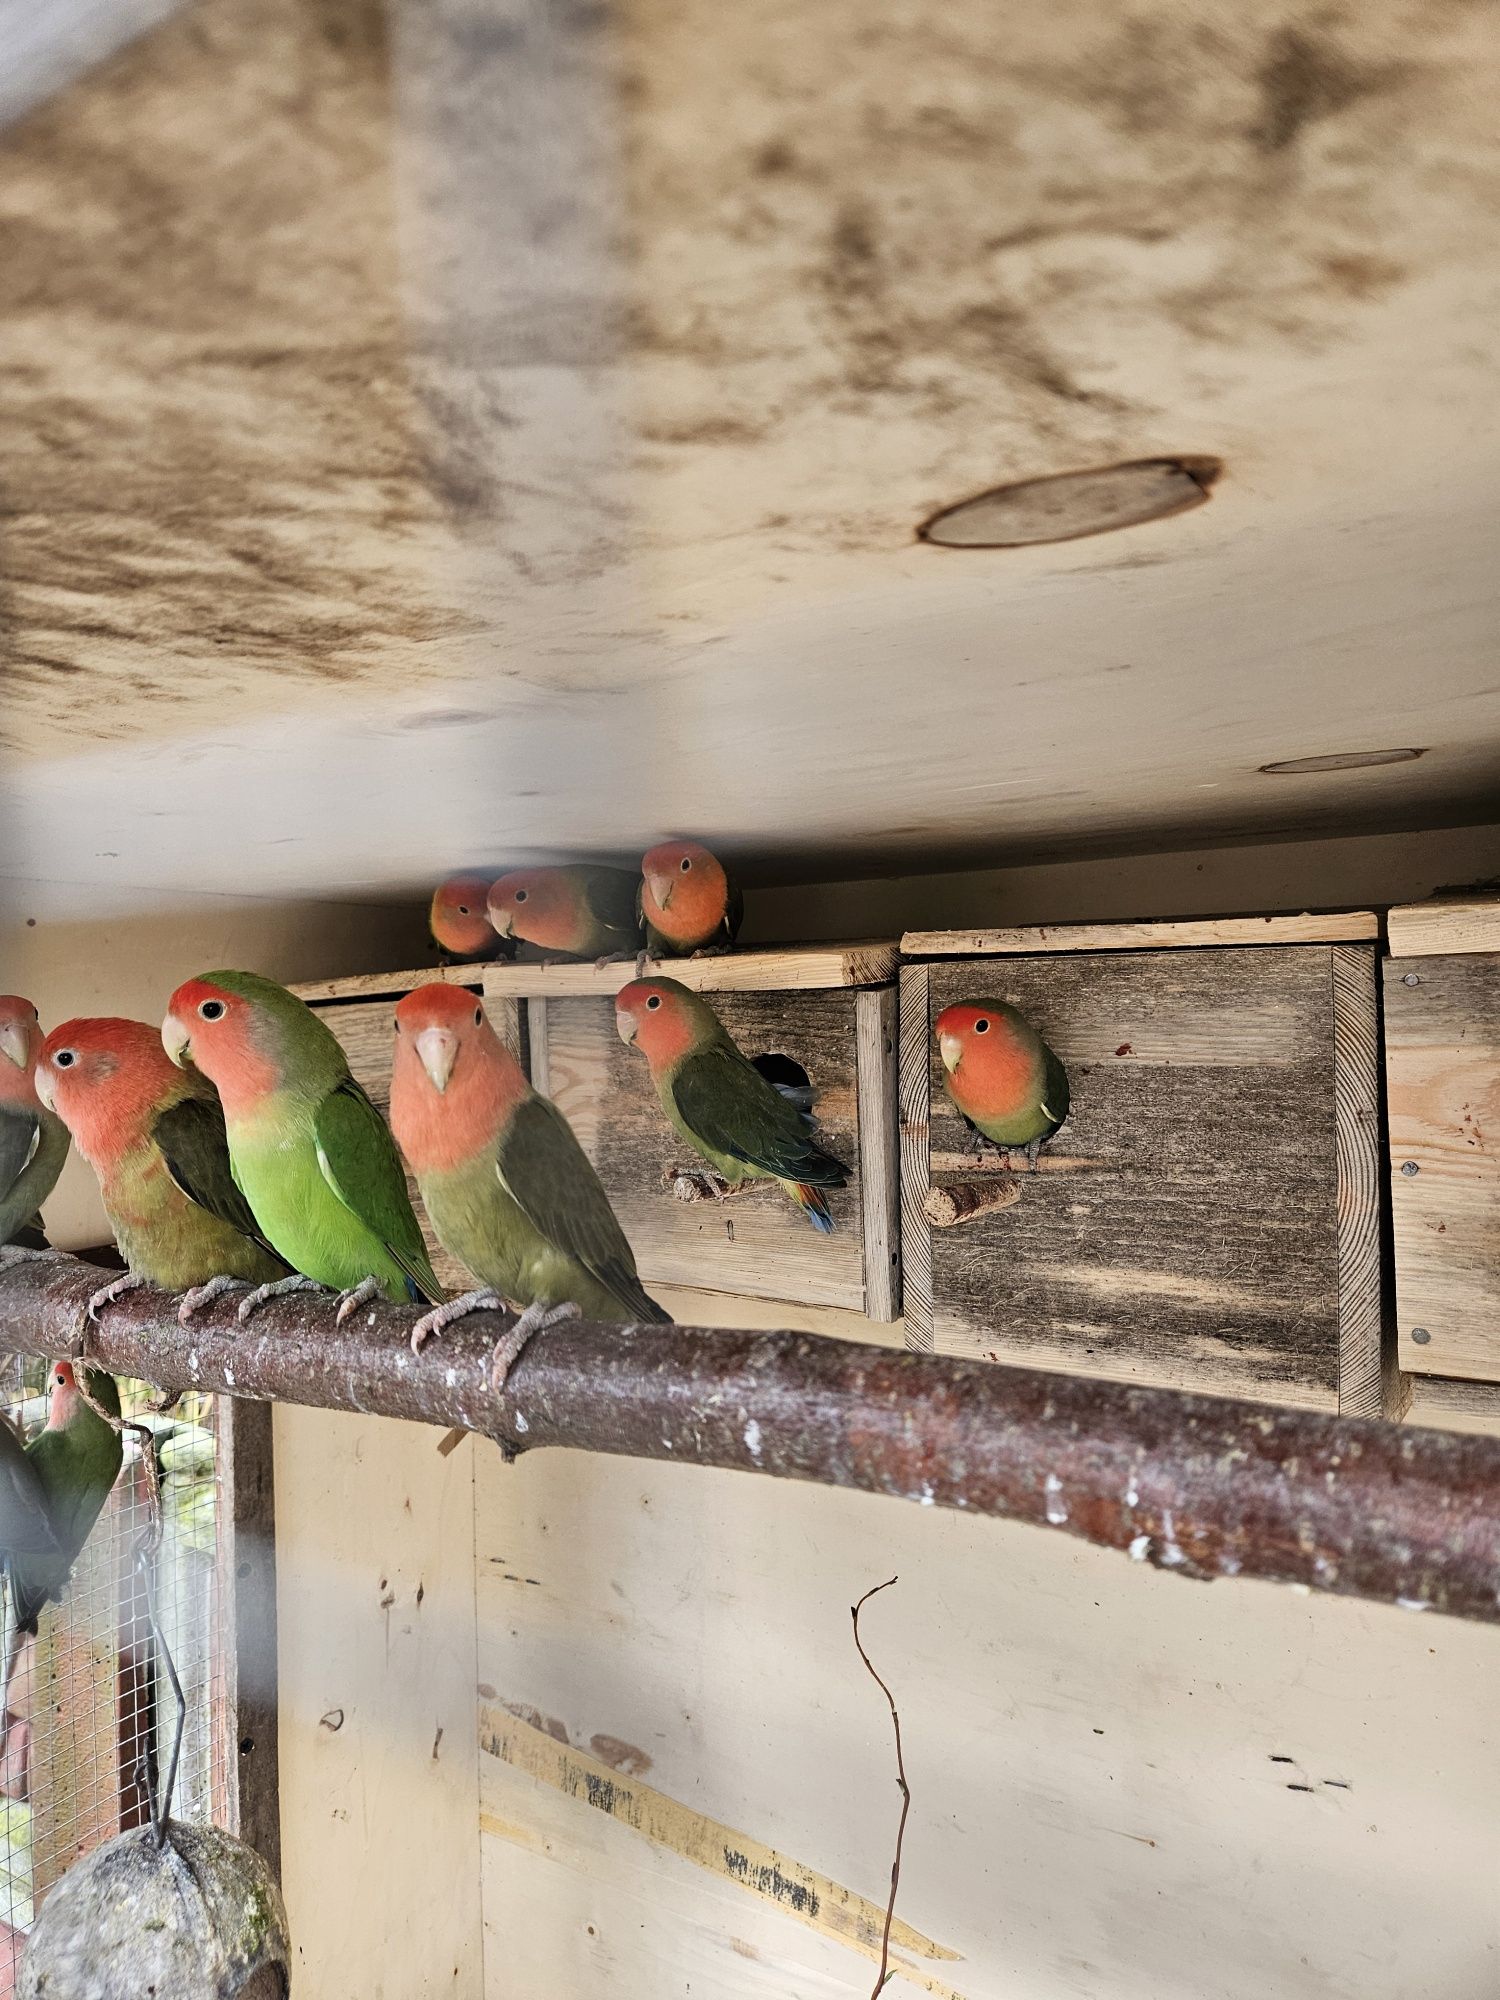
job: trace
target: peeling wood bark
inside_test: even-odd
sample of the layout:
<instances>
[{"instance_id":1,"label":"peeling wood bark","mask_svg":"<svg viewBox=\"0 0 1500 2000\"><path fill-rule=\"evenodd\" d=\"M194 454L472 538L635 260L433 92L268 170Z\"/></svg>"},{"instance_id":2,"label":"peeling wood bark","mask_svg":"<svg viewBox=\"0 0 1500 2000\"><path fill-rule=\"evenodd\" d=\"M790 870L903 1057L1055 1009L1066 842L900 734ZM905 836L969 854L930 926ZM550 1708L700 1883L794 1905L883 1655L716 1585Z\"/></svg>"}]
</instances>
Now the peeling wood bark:
<instances>
[{"instance_id":1,"label":"peeling wood bark","mask_svg":"<svg viewBox=\"0 0 1500 2000\"><path fill-rule=\"evenodd\" d=\"M478 1430L513 1452L553 1446L759 1472L1044 1525L1194 1578L1240 1575L1500 1623L1500 1441L1437 1433L792 1334L561 1324L534 1340L501 1393L489 1387L488 1356L503 1317L475 1315L418 1358L406 1344L415 1311L381 1304L335 1332L330 1300L302 1295L275 1301L242 1329L228 1300L186 1330L160 1296L143 1289L112 1305L88 1341L91 1359L169 1390L193 1387ZM43 1355L72 1349L97 1272L57 1254L27 1258L0 1271L0 1345Z\"/></svg>"}]
</instances>

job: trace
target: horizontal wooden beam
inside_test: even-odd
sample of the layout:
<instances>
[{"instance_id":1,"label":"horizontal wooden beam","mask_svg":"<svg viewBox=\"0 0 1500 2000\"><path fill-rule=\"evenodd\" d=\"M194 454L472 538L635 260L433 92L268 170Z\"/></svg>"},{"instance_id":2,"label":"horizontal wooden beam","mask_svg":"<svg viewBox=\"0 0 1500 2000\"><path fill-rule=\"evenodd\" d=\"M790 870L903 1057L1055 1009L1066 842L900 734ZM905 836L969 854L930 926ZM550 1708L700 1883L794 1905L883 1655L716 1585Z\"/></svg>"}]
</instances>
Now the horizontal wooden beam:
<instances>
[{"instance_id":1,"label":"horizontal wooden beam","mask_svg":"<svg viewBox=\"0 0 1500 2000\"><path fill-rule=\"evenodd\" d=\"M416 1357L407 1344L413 1311L379 1304L335 1329L331 1299L301 1294L273 1301L243 1329L225 1300L184 1329L166 1298L143 1289L104 1309L102 1326L88 1327L88 1355L106 1367L174 1391L190 1387L476 1430L512 1453L554 1446L793 1478L1052 1528L1190 1578L1254 1578L1500 1623L1500 1441L1206 1398L802 1334L564 1323L535 1338L499 1393L489 1384L488 1353L507 1320L474 1314ZM74 1352L99 1272L58 1254L30 1257L0 1269L0 1348L45 1355Z\"/></svg>"},{"instance_id":2,"label":"horizontal wooden beam","mask_svg":"<svg viewBox=\"0 0 1500 2000\"><path fill-rule=\"evenodd\" d=\"M1104 951L1150 950L1371 941L1380 937L1379 917L1369 910L1338 913L986 928L906 932L901 941L902 955L909 958L982 955L1017 956Z\"/></svg>"}]
</instances>

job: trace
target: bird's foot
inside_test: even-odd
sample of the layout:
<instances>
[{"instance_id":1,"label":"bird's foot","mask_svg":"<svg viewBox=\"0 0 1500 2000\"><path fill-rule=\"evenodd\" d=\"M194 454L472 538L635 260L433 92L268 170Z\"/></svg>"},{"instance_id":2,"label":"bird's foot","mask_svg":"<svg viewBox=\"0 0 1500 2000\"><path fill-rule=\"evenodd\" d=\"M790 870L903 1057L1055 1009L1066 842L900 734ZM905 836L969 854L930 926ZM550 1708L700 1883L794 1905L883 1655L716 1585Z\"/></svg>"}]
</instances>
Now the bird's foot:
<instances>
[{"instance_id":1,"label":"bird's foot","mask_svg":"<svg viewBox=\"0 0 1500 2000\"><path fill-rule=\"evenodd\" d=\"M0 1246L0 1269L39 1258L54 1256L60 1254L50 1248L30 1247L16 1242Z\"/></svg>"},{"instance_id":2,"label":"bird's foot","mask_svg":"<svg viewBox=\"0 0 1500 2000\"><path fill-rule=\"evenodd\" d=\"M514 1366L524 1349L536 1334L564 1321L581 1317L581 1309L576 1302L567 1301L549 1306L538 1303L528 1306L497 1344L493 1352L490 1368L491 1388L497 1391L503 1389Z\"/></svg>"},{"instance_id":3,"label":"bird's foot","mask_svg":"<svg viewBox=\"0 0 1500 2000\"><path fill-rule=\"evenodd\" d=\"M179 1302L177 1315L180 1325L188 1325L195 1314L212 1301L230 1290L241 1289L245 1282L226 1274L219 1274L201 1285L191 1288L184 1292Z\"/></svg>"},{"instance_id":4,"label":"bird's foot","mask_svg":"<svg viewBox=\"0 0 1500 2000\"><path fill-rule=\"evenodd\" d=\"M314 1280L299 1274L293 1274L284 1279L259 1285L241 1301L236 1310L236 1321L244 1326L268 1301L300 1291L326 1291L328 1288Z\"/></svg>"},{"instance_id":5,"label":"bird's foot","mask_svg":"<svg viewBox=\"0 0 1500 2000\"><path fill-rule=\"evenodd\" d=\"M1024 1149L1024 1155L1027 1161L1029 1170L1033 1173L1039 1172L1039 1161L1043 1140L1035 1139L1026 1145Z\"/></svg>"},{"instance_id":6,"label":"bird's foot","mask_svg":"<svg viewBox=\"0 0 1500 2000\"><path fill-rule=\"evenodd\" d=\"M485 1310L504 1311L507 1303L492 1289L481 1288L467 1292L436 1307L416 1322L411 1331L410 1343L413 1354L420 1353L426 1342L457 1321L477 1311Z\"/></svg>"},{"instance_id":7,"label":"bird's foot","mask_svg":"<svg viewBox=\"0 0 1500 2000\"><path fill-rule=\"evenodd\" d=\"M636 954L634 964L634 978L638 980L644 978L650 958L649 950L644 948Z\"/></svg>"},{"instance_id":8,"label":"bird's foot","mask_svg":"<svg viewBox=\"0 0 1500 2000\"><path fill-rule=\"evenodd\" d=\"M86 1311L89 1319L97 1323L100 1312L104 1307L131 1292L148 1285L150 1281L140 1273L126 1272L92 1294L87 1303Z\"/></svg>"},{"instance_id":9,"label":"bird's foot","mask_svg":"<svg viewBox=\"0 0 1500 2000\"><path fill-rule=\"evenodd\" d=\"M702 946L697 948L688 955L694 959L713 958L726 955L733 949L729 943L717 943Z\"/></svg>"},{"instance_id":10,"label":"bird's foot","mask_svg":"<svg viewBox=\"0 0 1500 2000\"><path fill-rule=\"evenodd\" d=\"M628 962L636 955L628 951L608 953L597 957L594 961L594 970L602 971L612 966Z\"/></svg>"},{"instance_id":11,"label":"bird's foot","mask_svg":"<svg viewBox=\"0 0 1500 2000\"><path fill-rule=\"evenodd\" d=\"M381 1283L372 1275L368 1275L359 1284L340 1293L335 1318L335 1325L342 1325L353 1313L383 1294Z\"/></svg>"}]
</instances>

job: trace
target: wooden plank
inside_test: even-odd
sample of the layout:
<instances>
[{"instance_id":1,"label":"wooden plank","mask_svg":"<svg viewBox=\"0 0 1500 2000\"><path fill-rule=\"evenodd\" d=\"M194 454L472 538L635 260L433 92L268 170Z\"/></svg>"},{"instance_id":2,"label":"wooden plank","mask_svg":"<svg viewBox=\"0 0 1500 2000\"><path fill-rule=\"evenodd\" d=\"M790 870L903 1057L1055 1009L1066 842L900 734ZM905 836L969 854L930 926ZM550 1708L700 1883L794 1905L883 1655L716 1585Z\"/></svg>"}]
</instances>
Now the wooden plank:
<instances>
[{"instance_id":1,"label":"wooden plank","mask_svg":"<svg viewBox=\"0 0 1500 2000\"><path fill-rule=\"evenodd\" d=\"M901 940L902 955L914 958L1173 949L1259 945L1291 945L1325 942L1355 942L1379 939L1379 916L1370 910L1335 913L1118 923L1076 924L1033 927L984 927L966 930L908 931Z\"/></svg>"},{"instance_id":2,"label":"wooden plank","mask_svg":"<svg viewBox=\"0 0 1500 2000\"><path fill-rule=\"evenodd\" d=\"M549 1041L548 1001L537 995L525 1001L508 1003L519 1007L524 1004L527 1036L527 1062L529 1078L534 1089L545 1096L552 1096Z\"/></svg>"},{"instance_id":3,"label":"wooden plank","mask_svg":"<svg viewBox=\"0 0 1500 2000\"><path fill-rule=\"evenodd\" d=\"M476 991L482 990L483 964L456 964L345 976L293 984L289 990L307 1003L369 999L386 995L397 997L426 984L443 983L473 986Z\"/></svg>"},{"instance_id":4,"label":"wooden plank","mask_svg":"<svg viewBox=\"0 0 1500 2000\"><path fill-rule=\"evenodd\" d=\"M900 1138L901 1230L903 1265L903 1305L908 1346L917 1351L935 1352L932 1275L932 1228L923 1207L930 1183L931 1036L930 1023L930 975L928 967L904 964L900 973L898 1091Z\"/></svg>"},{"instance_id":5,"label":"wooden plank","mask_svg":"<svg viewBox=\"0 0 1500 2000\"><path fill-rule=\"evenodd\" d=\"M1386 1341L1381 1280L1379 1079L1376 980L1373 956L1366 948L1335 946L1330 950L1333 1016L1334 1104L1338 1231L1338 1406L1341 1413L1375 1418L1385 1413L1397 1386L1394 1367L1394 1340Z\"/></svg>"},{"instance_id":6,"label":"wooden plank","mask_svg":"<svg viewBox=\"0 0 1500 2000\"><path fill-rule=\"evenodd\" d=\"M475 1611L474 1474L482 1462L503 1473L498 1452L476 1439L444 1457L433 1428L277 1405L275 1435L284 1892L297 1953L295 1993L378 2000L482 2000L483 1955L479 1884L478 1754L475 1739Z\"/></svg>"},{"instance_id":7,"label":"wooden plank","mask_svg":"<svg viewBox=\"0 0 1500 2000\"><path fill-rule=\"evenodd\" d=\"M1482 952L1500 952L1500 898L1488 897L1468 900L1442 899L1390 908L1387 917L1388 950L1393 958L1433 955L1460 955Z\"/></svg>"},{"instance_id":8,"label":"wooden plank","mask_svg":"<svg viewBox=\"0 0 1500 2000\"><path fill-rule=\"evenodd\" d=\"M1020 1201L953 1229L930 1231L933 1336L937 1350L1321 1409L1337 1407L1340 1339L1339 1186L1333 981L1328 947L1116 954L930 965L929 1017L960 998L1005 998L1035 1022L1069 1068L1073 1110L1043 1173L1019 1175ZM961 1162L973 1141L946 1094L943 1070L929 1032L925 1051L933 1186L966 1186L978 1177ZM1349 1274L1350 1340L1368 1333L1368 1214ZM1354 1118L1344 1128L1346 1182L1353 1178L1358 1148L1376 1141ZM909 1327L920 1313L908 1263L906 1308ZM1344 966L1339 980L1353 1014L1353 967ZM921 1237L913 1214L906 1245Z\"/></svg>"},{"instance_id":9,"label":"wooden plank","mask_svg":"<svg viewBox=\"0 0 1500 2000\"><path fill-rule=\"evenodd\" d=\"M256 1849L279 1880L281 1861L273 1417L271 1405L218 1396L215 1401L217 1447L216 1570L218 1597L213 1678L212 1742L214 1819Z\"/></svg>"},{"instance_id":10,"label":"wooden plank","mask_svg":"<svg viewBox=\"0 0 1500 2000\"><path fill-rule=\"evenodd\" d=\"M901 1316L899 1135L894 1077L896 1059L897 993L894 985L857 992L855 1000L856 1062L860 1180L865 1279L865 1316L874 1321L893 1322Z\"/></svg>"},{"instance_id":11,"label":"wooden plank","mask_svg":"<svg viewBox=\"0 0 1500 2000\"><path fill-rule=\"evenodd\" d=\"M897 1348L906 1344L903 1320L878 1321L854 1310L812 1305L805 1302L720 1293L689 1287L656 1283L652 1293L678 1323L722 1328L804 1331Z\"/></svg>"},{"instance_id":12,"label":"wooden plank","mask_svg":"<svg viewBox=\"0 0 1500 2000\"><path fill-rule=\"evenodd\" d=\"M1500 1436L1500 1384L1460 1378L1453 1379L1424 1375L1412 1375L1407 1378L1410 1394L1403 1420L1409 1424L1496 1436Z\"/></svg>"},{"instance_id":13,"label":"wooden plank","mask_svg":"<svg viewBox=\"0 0 1500 2000\"><path fill-rule=\"evenodd\" d=\"M813 990L881 985L895 980L899 954L895 943L875 941L844 945L815 945L648 962L645 973L670 976L694 991L730 993ZM567 998L613 996L636 975L633 962L620 961L597 967L591 963L503 964L482 967L485 996Z\"/></svg>"},{"instance_id":14,"label":"wooden plank","mask_svg":"<svg viewBox=\"0 0 1500 2000\"><path fill-rule=\"evenodd\" d=\"M1385 1047L1398 1336L1400 1366L1415 1373L1500 1381L1500 955L1426 957L1419 965L1388 960L1385 975Z\"/></svg>"},{"instance_id":15,"label":"wooden plank","mask_svg":"<svg viewBox=\"0 0 1500 2000\"><path fill-rule=\"evenodd\" d=\"M619 1040L611 1002L605 998L548 998L545 1008L545 1071L552 1096L594 1162L633 1248L644 1281L864 1312L866 1295L861 1208L862 1147L858 1128L855 996L846 990L725 993L715 1007L728 1031L748 1054L783 1053L806 1068L817 1095L813 1116L822 1142L852 1169L849 1186L830 1195L835 1234L820 1235L773 1184L759 1185L727 1202L682 1202L672 1192L672 1170L703 1166L668 1125L644 1060Z\"/></svg>"}]
</instances>

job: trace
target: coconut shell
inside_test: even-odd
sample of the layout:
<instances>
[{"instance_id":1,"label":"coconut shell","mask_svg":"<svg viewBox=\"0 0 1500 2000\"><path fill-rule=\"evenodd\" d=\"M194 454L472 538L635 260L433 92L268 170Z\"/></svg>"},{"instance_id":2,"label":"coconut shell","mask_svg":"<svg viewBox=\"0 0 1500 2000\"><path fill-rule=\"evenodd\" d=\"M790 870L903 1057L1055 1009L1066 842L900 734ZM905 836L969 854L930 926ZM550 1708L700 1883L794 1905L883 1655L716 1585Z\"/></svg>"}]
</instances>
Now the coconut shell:
<instances>
[{"instance_id":1,"label":"coconut shell","mask_svg":"<svg viewBox=\"0 0 1500 2000\"><path fill-rule=\"evenodd\" d=\"M16 1990L17 2000L139 2000L148 1992L157 2000L286 2000L290 1992L290 1947L282 1898L265 1863L245 1844L217 1828L173 1825L162 1848L149 1827L118 1836L79 1861L51 1890L33 1927Z\"/></svg>"}]
</instances>

